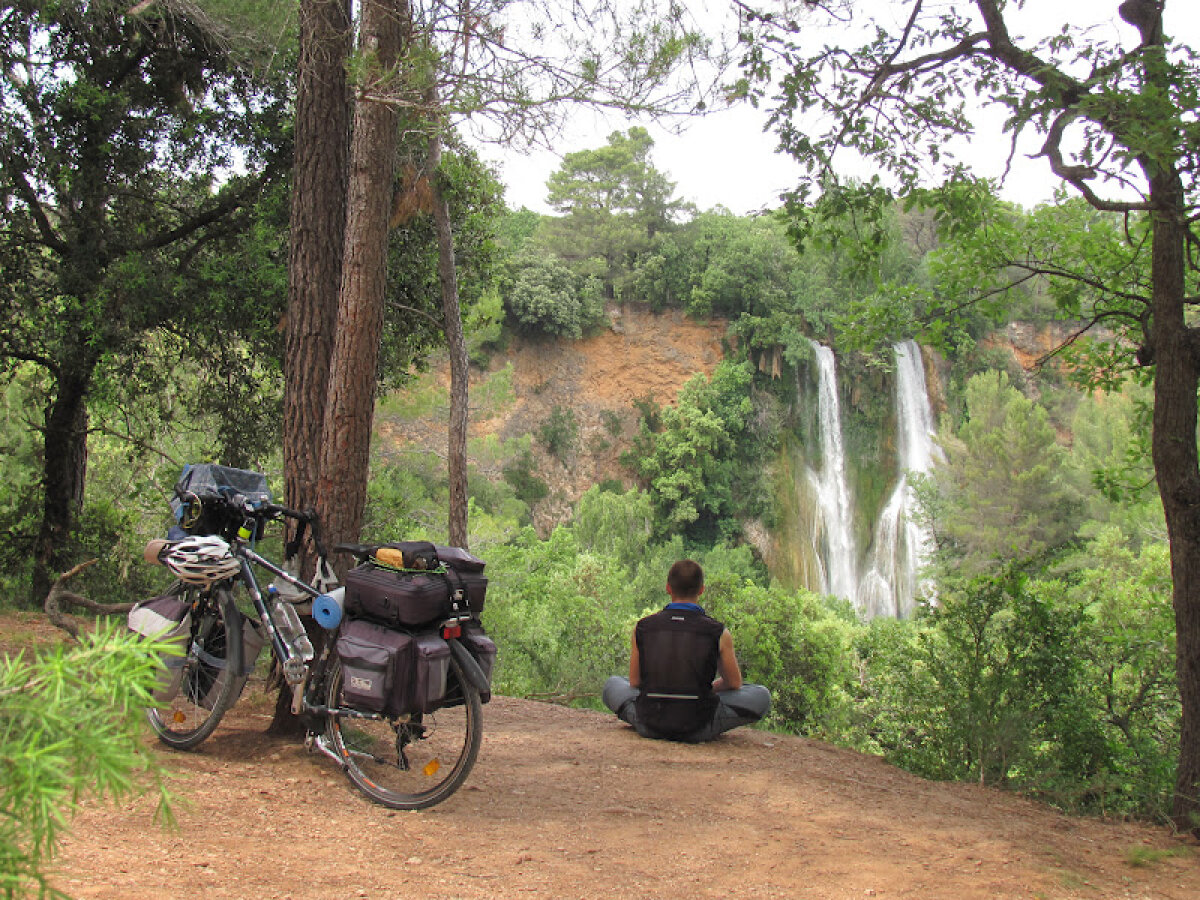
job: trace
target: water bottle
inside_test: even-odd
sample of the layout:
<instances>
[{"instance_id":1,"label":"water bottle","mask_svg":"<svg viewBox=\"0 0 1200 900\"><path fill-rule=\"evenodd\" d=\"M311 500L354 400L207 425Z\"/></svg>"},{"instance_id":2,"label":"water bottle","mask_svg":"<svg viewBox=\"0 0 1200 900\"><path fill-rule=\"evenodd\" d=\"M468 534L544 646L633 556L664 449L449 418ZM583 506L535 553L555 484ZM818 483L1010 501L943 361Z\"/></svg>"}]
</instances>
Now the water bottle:
<instances>
[{"instance_id":1,"label":"water bottle","mask_svg":"<svg viewBox=\"0 0 1200 900\"><path fill-rule=\"evenodd\" d=\"M328 630L332 630L338 626L343 616L345 587L339 587L327 593L320 595L313 600L312 614L317 623Z\"/></svg>"},{"instance_id":2,"label":"water bottle","mask_svg":"<svg viewBox=\"0 0 1200 900\"><path fill-rule=\"evenodd\" d=\"M314 649L294 606L280 599L278 589L273 584L268 586L268 595L274 602L274 618L278 631L291 651L306 662L314 658Z\"/></svg>"}]
</instances>

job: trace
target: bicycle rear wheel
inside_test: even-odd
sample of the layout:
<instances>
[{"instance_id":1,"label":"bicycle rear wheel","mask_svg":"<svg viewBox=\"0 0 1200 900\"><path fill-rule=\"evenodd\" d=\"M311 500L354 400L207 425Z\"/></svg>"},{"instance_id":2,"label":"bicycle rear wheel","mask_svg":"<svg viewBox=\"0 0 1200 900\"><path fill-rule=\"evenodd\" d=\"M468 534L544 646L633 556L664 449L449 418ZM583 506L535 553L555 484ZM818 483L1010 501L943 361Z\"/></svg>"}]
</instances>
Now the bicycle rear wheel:
<instances>
[{"instance_id":1,"label":"bicycle rear wheel","mask_svg":"<svg viewBox=\"0 0 1200 900\"><path fill-rule=\"evenodd\" d=\"M235 700L239 684L233 666L242 656L241 614L237 611L231 592L226 589L206 588L180 583L176 589L191 602L192 629L186 654L182 660L183 671L179 689L171 698L147 709L150 724L160 740L175 749L192 749L212 734L227 709Z\"/></svg>"},{"instance_id":2,"label":"bicycle rear wheel","mask_svg":"<svg viewBox=\"0 0 1200 900\"><path fill-rule=\"evenodd\" d=\"M335 656L328 671L326 704L330 710L326 734L329 746L354 785L375 802L394 809L411 810L427 808L443 801L461 786L476 761L482 737L482 710L478 690L467 681L456 659L451 659L447 694L454 702L431 713L392 718L355 716L342 708L342 666Z\"/></svg>"}]
</instances>

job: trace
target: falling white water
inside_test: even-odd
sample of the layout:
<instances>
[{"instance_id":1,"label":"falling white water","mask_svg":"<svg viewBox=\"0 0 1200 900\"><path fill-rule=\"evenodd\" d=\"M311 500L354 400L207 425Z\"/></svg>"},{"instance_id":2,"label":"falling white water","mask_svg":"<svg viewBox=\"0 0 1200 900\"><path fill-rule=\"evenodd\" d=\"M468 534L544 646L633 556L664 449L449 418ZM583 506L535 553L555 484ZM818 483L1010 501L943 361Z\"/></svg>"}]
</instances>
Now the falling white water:
<instances>
[{"instance_id":1,"label":"falling white water","mask_svg":"<svg viewBox=\"0 0 1200 900\"><path fill-rule=\"evenodd\" d=\"M822 460L819 472L810 472L810 478L816 492L822 525L817 556L824 561L823 592L853 601L857 593L856 554L852 531L852 508L846 478L840 407L837 389L835 357L831 349L814 341L812 345L816 357L818 373L818 407Z\"/></svg>"},{"instance_id":2,"label":"falling white water","mask_svg":"<svg viewBox=\"0 0 1200 900\"><path fill-rule=\"evenodd\" d=\"M870 567L859 587L856 606L867 619L879 616L906 617L913 611L917 598L918 574L928 556L932 538L915 516L915 502L909 479L910 474L928 472L938 451L934 442L933 415L929 404L920 350L914 341L894 345L896 368L895 372L899 479L877 522L870 555Z\"/></svg>"}]
</instances>

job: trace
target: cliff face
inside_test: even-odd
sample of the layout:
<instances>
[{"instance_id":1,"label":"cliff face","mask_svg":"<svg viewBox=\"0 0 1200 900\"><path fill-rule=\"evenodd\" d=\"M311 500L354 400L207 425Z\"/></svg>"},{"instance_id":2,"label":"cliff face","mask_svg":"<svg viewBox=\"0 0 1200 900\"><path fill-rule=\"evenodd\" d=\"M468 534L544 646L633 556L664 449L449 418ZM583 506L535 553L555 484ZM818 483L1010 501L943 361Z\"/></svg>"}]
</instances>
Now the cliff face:
<instances>
[{"instance_id":1,"label":"cliff face","mask_svg":"<svg viewBox=\"0 0 1200 900\"><path fill-rule=\"evenodd\" d=\"M550 495L535 509L534 523L542 534L570 516L573 504L592 485L610 478L630 482L618 459L636 433L640 414L634 401L648 400L664 407L673 404L681 387L695 374L710 374L722 357L721 341L727 325L723 320L697 322L676 311L654 314L642 307L611 305L607 310L609 325L600 333L578 341L516 338L504 351L494 354L486 371L472 370L470 425L471 439L493 437L504 442L537 432L557 410L570 410L575 422L573 448L558 459L534 437L535 474L549 485ZM443 398L419 416L387 415L385 403L376 428L385 446L397 450L427 450L444 456L449 378L445 364L436 364L414 389L431 391ZM489 475L499 477L500 462L472 452L471 461Z\"/></svg>"}]
</instances>

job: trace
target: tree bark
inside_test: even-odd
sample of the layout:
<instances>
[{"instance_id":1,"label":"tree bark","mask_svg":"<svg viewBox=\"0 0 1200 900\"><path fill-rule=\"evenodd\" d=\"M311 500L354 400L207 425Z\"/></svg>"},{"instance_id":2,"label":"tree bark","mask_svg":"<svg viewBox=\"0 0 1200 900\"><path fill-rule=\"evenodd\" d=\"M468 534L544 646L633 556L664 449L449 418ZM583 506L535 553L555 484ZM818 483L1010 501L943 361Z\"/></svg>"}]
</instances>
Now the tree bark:
<instances>
[{"instance_id":1,"label":"tree bark","mask_svg":"<svg viewBox=\"0 0 1200 900\"><path fill-rule=\"evenodd\" d=\"M284 366L285 380L283 444L287 504L301 510L315 506L329 372L337 315L346 213L351 108L344 69L351 47L351 0L302 0L300 12L300 55L295 127L295 148L290 216L289 285ZM310 544L302 553L300 572L311 576L315 554Z\"/></svg>"},{"instance_id":2,"label":"tree bark","mask_svg":"<svg viewBox=\"0 0 1200 900\"><path fill-rule=\"evenodd\" d=\"M365 505L374 398L385 297L387 235L398 138L398 117L395 108L386 102L396 75L396 65L403 37L401 23L407 20L405 0L366 0L362 3L361 40L364 73L356 95L337 333L334 340L320 449L320 472L317 488L317 503L323 518L325 539L331 544L358 539Z\"/></svg>"},{"instance_id":3,"label":"tree bark","mask_svg":"<svg viewBox=\"0 0 1200 900\"><path fill-rule=\"evenodd\" d=\"M56 384L56 394L47 407L44 432L43 495L43 514L35 546L30 599L31 605L41 606L64 563L64 553L73 527L82 509L86 472L87 442L87 418L86 396L96 359L76 359L70 367L64 365Z\"/></svg>"},{"instance_id":4,"label":"tree bark","mask_svg":"<svg viewBox=\"0 0 1200 900\"><path fill-rule=\"evenodd\" d=\"M433 203L433 217L438 245L438 272L451 374L447 469L449 486L448 544L468 549L467 433L469 389L469 361L462 323L457 282L453 230L448 203L441 188L441 179L438 171L442 153L440 133L435 131L431 138L429 158Z\"/></svg>"},{"instance_id":5,"label":"tree bark","mask_svg":"<svg viewBox=\"0 0 1200 900\"><path fill-rule=\"evenodd\" d=\"M1185 195L1179 175L1174 170L1150 173L1153 226L1152 261L1152 322L1150 335L1155 365L1152 456L1164 509L1170 547L1173 604L1176 624L1176 672L1181 704L1180 746L1172 818L1177 828L1200 835L1200 460L1197 449L1197 393L1200 388L1200 369L1185 316Z\"/></svg>"}]
</instances>

